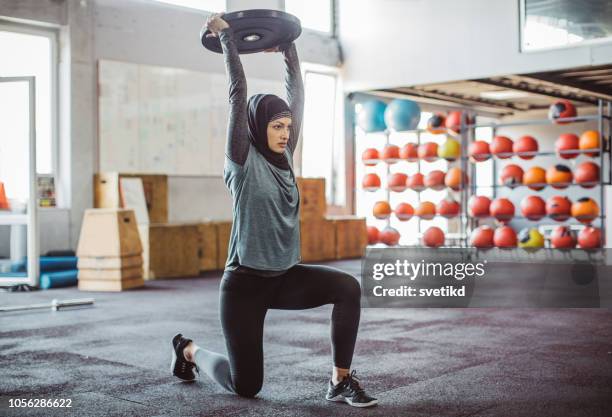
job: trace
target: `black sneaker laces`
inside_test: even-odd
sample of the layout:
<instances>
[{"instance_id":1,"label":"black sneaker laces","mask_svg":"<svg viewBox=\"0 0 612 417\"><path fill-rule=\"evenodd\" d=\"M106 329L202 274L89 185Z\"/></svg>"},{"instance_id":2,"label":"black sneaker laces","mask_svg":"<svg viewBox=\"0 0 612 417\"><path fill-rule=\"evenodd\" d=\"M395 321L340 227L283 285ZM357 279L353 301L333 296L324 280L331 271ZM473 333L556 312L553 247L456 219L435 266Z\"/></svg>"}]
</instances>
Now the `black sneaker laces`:
<instances>
[{"instance_id":1,"label":"black sneaker laces","mask_svg":"<svg viewBox=\"0 0 612 417\"><path fill-rule=\"evenodd\" d=\"M347 376L347 381L349 389L352 395L358 398L360 398L365 395L365 391L360 385L359 380L356 376L356 370L352 370L352 371L348 377Z\"/></svg>"}]
</instances>

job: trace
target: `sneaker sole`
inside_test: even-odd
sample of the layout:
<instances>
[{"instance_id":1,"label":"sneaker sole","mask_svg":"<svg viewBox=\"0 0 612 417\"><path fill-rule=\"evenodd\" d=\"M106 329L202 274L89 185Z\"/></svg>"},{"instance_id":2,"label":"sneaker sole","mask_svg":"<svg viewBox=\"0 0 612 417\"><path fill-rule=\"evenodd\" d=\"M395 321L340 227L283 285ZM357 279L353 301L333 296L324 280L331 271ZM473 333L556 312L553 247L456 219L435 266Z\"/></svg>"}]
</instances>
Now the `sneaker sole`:
<instances>
[{"instance_id":1,"label":"sneaker sole","mask_svg":"<svg viewBox=\"0 0 612 417\"><path fill-rule=\"evenodd\" d=\"M172 353L171 370L172 375L178 378L182 381L190 382L195 380L195 378L191 379L187 379L181 378L178 374L177 376L176 368L177 356L175 351L173 349Z\"/></svg>"},{"instance_id":2,"label":"sneaker sole","mask_svg":"<svg viewBox=\"0 0 612 417\"><path fill-rule=\"evenodd\" d=\"M334 402L344 402L350 405L350 406L364 408L373 406L379 403L377 399L371 401L367 403L355 403L350 400L350 398L345 397L341 395L340 395L330 398L326 398L326 400Z\"/></svg>"}]
</instances>

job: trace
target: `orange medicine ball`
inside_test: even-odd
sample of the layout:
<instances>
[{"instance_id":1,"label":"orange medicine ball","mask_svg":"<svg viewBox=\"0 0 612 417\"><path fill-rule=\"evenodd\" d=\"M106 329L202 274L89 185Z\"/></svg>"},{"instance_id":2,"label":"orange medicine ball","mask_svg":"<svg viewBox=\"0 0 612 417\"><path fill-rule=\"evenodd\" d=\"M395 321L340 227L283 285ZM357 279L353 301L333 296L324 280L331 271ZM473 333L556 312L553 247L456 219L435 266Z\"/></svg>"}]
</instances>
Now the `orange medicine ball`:
<instances>
[{"instance_id":1,"label":"orange medicine ball","mask_svg":"<svg viewBox=\"0 0 612 417\"><path fill-rule=\"evenodd\" d=\"M521 167L515 164L508 164L503 168L501 172L500 179L501 185L504 185L513 188L522 184L523 180L524 171Z\"/></svg>"},{"instance_id":2,"label":"orange medicine ball","mask_svg":"<svg viewBox=\"0 0 612 417\"><path fill-rule=\"evenodd\" d=\"M381 242L389 246L394 246L398 244L400 237L400 233L395 229L391 227L387 227L382 230L379 234L380 243Z\"/></svg>"},{"instance_id":3,"label":"orange medicine ball","mask_svg":"<svg viewBox=\"0 0 612 417\"><path fill-rule=\"evenodd\" d=\"M416 161L418 160L417 145L414 143L406 143L400 150L400 158L407 161L412 162Z\"/></svg>"},{"instance_id":4,"label":"orange medicine ball","mask_svg":"<svg viewBox=\"0 0 612 417\"><path fill-rule=\"evenodd\" d=\"M502 248L512 248L517 246L518 241L516 232L509 226L503 226L496 229L494 233L494 242L495 246Z\"/></svg>"},{"instance_id":5,"label":"orange medicine ball","mask_svg":"<svg viewBox=\"0 0 612 417\"><path fill-rule=\"evenodd\" d=\"M542 198L538 196L531 195L523 198L520 205L522 215L530 220L538 220L542 218L546 215L546 203Z\"/></svg>"},{"instance_id":6,"label":"orange medicine ball","mask_svg":"<svg viewBox=\"0 0 612 417\"><path fill-rule=\"evenodd\" d=\"M381 182L380 178L377 174L373 173L369 173L364 176L362 183L362 188L367 191L374 191L378 190L381 186Z\"/></svg>"},{"instance_id":7,"label":"orange medicine ball","mask_svg":"<svg viewBox=\"0 0 612 417\"><path fill-rule=\"evenodd\" d=\"M519 158L527 160L532 159L536 156L532 153L536 153L539 149L537 140L533 136L526 135L519 138L513 145L513 152L518 154Z\"/></svg>"},{"instance_id":8,"label":"orange medicine ball","mask_svg":"<svg viewBox=\"0 0 612 417\"><path fill-rule=\"evenodd\" d=\"M388 202L386 201L379 201L377 202L376 202L373 208L373 215L378 219L385 219L389 217L392 211L390 206Z\"/></svg>"},{"instance_id":9,"label":"orange medicine ball","mask_svg":"<svg viewBox=\"0 0 612 417\"><path fill-rule=\"evenodd\" d=\"M492 154L496 155L499 159L506 159L512 157L513 147L513 141L509 138L505 136L497 136L493 138L493 139L489 147Z\"/></svg>"},{"instance_id":10,"label":"orange medicine ball","mask_svg":"<svg viewBox=\"0 0 612 417\"><path fill-rule=\"evenodd\" d=\"M561 164L557 164L548 168L546 172L546 182L554 188L558 189L562 189L567 188L572 181L573 177L572 171L565 165Z\"/></svg>"},{"instance_id":11,"label":"orange medicine ball","mask_svg":"<svg viewBox=\"0 0 612 417\"><path fill-rule=\"evenodd\" d=\"M381 157L386 163L391 164L398 162L400 159L399 150L399 146L389 144L384 147Z\"/></svg>"},{"instance_id":12,"label":"orange medicine ball","mask_svg":"<svg viewBox=\"0 0 612 417\"><path fill-rule=\"evenodd\" d=\"M373 148L367 148L362 154L362 162L367 166L375 166L379 161L379 153L377 149Z\"/></svg>"},{"instance_id":13,"label":"orange medicine ball","mask_svg":"<svg viewBox=\"0 0 612 417\"><path fill-rule=\"evenodd\" d=\"M471 245L478 248L489 248L494 246L494 229L486 225L484 225L477 228L472 232L471 237Z\"/></svg>"},{"instance_id":14,"label":"orange medicine ball","mask_svg":"<svg viewBox=\"0 0 612 417\"><path fill-rule=\"evenodd\" d=\"M425 142L419 146L417 151L419 159L421 159L430 162L435 161L438 157L438 145L433 142Z\"/></svg>"},{"instance_id":15,"label":"orange medicine ball","mask_svg":"<svg viewBox=\"0 0 612 417\"><path fill-rule=\"evenodd\" d=\"M579 142L579 149L583 150L600 149L600 136L598 131L592 130L587 130L580 135ZM599 151L595 152L590 152L584 153L589 156L594 157L599 156Z\"/></svg>"},{"instance_id":16,"label":"orange medicine ball","mask_svg":"<svg viewBox=\"0 0 612 417\"><path fill-rule=\"evenodd\" d=\"M388 182L388 187L391 191L400 192L404 191L407 187L407 182L408 176L403 173L394 173L390 175Z\"/></svg>"},{"instance_id":17,"label":"orange medicine ball","mask_svg":"<svg viewBox=\"0 0 612 417\"><path fill-rule=\"evenodd\" d=\"M395 214L397 218L401 221L406 221L410 219L414 214L414 210L412 206L408 203L403 202L403 203L398 204L395 209Z\"/></svg>"},{"instance_id":18,"label":"orange medicine ball","mask_svg":"<svg viewBox=\"0 0 612 417\"><path fill-rule=\"evenodd\" d=\"M368 244L371 245L375 244L379 242L379 229L374 226L367 226Z\"/></svg>"},{"instance_id":19,"label":"orange medicine ball","mask_svg":"<svg viewBox=\"0 0 612 417\"><path fill-rule=\"evenodd\" d=\"M597 203L591 198L587 197L583 197L573 203L571 210L572 217L576 218L579 222L587 224L591 223L599 214L599 207Z\"/></svg>"},{"instance_id":20,"label":"orange medicine ball","mask_svg":"<svg viewBox=\"0 0 612 417\"><path fill-rule=\"evenodd\" d=\"M600 229L591 226L587 226L578 233L578 243L582 249L592 249L601 247L601 233Z\"/></svg>"},{"instance_id":21,"label":"orange medicine ball","mask_svg":"<svg viewBox=\"0 0 612 417\"><path fill-rule=\"evenodd\" d=\"M599 182L600 176L599 166L593 162L587 161L582 163L576 168L575 173L575 182L579 184L584 188L592 188Z\"/></svg>"},{"instance_id":22,"label":"orange medicine ball","mask_svg":"<svg viewBox=\"0 0 612 417\"><path fill-rule=\"evenodd\" d=\"M546 204L546 212L548 216L552 219L556 221L564 221L571 217L571 208L572 204L568 197L564 196L560 196L556 195L558 196L553 196L547 199Z\"/></svg>"},{"instance_id":23,"label":"orange medicine ball","mask_svg":"<svg viewBox=\"0 0 612 417\"><path fill-rule=\"evenodd\" d=\"M419 192L425 189L424 180L424 176L420 173L416 173L408 177L407 184L408 188L415 191Z\"/></svg>"},{"instance_id":24,"label":"orange medicine ball","mask_svg":"<svg viewBox=\"0 0 612 417\"><path fill-rule=\"evenodd\" d=\"M499 198L494 200L493 200L490 206L490 212L492 216L496 218L499 222L505 223L511 220L514 216L515 211L515 207L513 203L509 199L505 198Z\"/></svg>"},{"instance_id":25,"label":"orange medicine ball","mask_svg":"<svg viewBox=\"0 0 612 417\"><path fill-rule=\"evenodd\" d=\"M432 226L425 231L423 235L423 242L426 246L431 247L438 247L444 245L445 236L443 231L438 227Z\"/></svg>"},{"instance_id":26,"label":"orange medicine ball","mask_svg":"<svg viewBox=\"0 0 612 417\"><path fill-rule=\"evenodd\" d=\"M574 230L573 232L570 227L566 226L557 226L552 231L550 240L553 248L564 249L575 248L577 240Z\"/></svg>"},{"instance_id":27,"label":"orange medicine ball","mask_svg":"<svg viewBox=\"0 0 612 417\"><path fill-rule=\"evenodd\" d=\"M528 169L523 176L523 184L527 185L530 189L538 191L543 189L546 185L546 172L542 167L536 166Z\"/></svg>"},{"instance_id":28,"label":"orange medicine ball","mask_svg":"<svg viewBox=\"0 0 612 417\"><path fill-rule=\"evenodd\" d=\"M468 177L459 167L454 167L449 169L445 176L445 185L455 191L461 190L463 187L467 186L469 182Z\"/></svg>"},{"instance_id":29,"label":"orange medicine ball","mask_svg":"<svg viewBox=\"0 0 612 417\"><path fill-rule=\"evenodd\" d=\"M427 220L428 220L432 219L435 215L436 211L436 207L435 206L432 202L428 201L424 201L420 203L415 212L416 215L422 219Z\"/></svg>"},{"instance_id":30,"label":"orange medicine ball","mask_svg":"<svg viewBox=\"0 0 612 417\"><path fill-rule=\"evenodd\" d=\"M432 170L425 178L425 186L434 190L442 190L445 186L445 173L440 170Z\"/></svg>"}]
</instances>

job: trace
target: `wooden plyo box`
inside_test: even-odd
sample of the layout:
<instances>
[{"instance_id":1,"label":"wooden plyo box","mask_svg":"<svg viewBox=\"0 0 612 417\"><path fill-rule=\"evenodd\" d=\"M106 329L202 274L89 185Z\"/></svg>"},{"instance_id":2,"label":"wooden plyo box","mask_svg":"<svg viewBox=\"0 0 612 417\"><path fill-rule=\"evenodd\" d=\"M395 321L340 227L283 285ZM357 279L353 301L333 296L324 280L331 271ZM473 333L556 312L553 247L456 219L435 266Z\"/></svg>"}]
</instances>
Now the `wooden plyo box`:
<instances>
[{"instance_id":1,"label":"wooden plyo box","mask_svg":"<svg viewBox=\"0 0 612 417\"><path fill-rule=\"evenodd\" d=\"M217 246L218 250L217 259L217 269L222 270L224 269L227 260L229 243L232 225L232 221L224 221L220 222L215 222L215 225L217 233Z\"/></svg>"},{"instance_id":2,"label":"wooden plyo box","mask_svg":"<svg viewBox=\"0 0 612 417\"><path fill-rule=\"evenodd\" d=\"M336 244L336 259L362 258L365 254L365 249L367 245L367 228L365 218L350 216L328 216L327 218L333 222L335 226Z\"/></svg>"},{"instance_id":3,"label":"wooden plyo box","mask_svg":"<svg viewBox=\"0 0 612 417\"><path fill-rule=\"evenodd\" d=\"M134 255L141 255L142 248L135 217L133 210L123 209L86 209L81 228L77 251L77 257L94 257L120 257Z\"/></svg>"},{"instance_id":4,"label":"wooden plyo box","mask_svg":"<svg viewBox=\"0 0 612 417\"><path fill-rule=\"evenodd\" d=\"M300 195L300 220L323 220L326 211L325 178L305 178L299 177L296 179Z\"/></svg>"},{"instance_id":5,"label":"wooden plyo box","mask_svg":"<svg viewBox=\"0 0 612 417\"><path fill-rule=\"evenodd\" d=\"M199 247L198 251L200 262L200 271L210 271L218 269L218 245L217 226L214 222L198 223L198 231Z\"/></svg>"},{"instance_id":6,"label":"wooden plyo box","mask_svg":"<svg viewBox=\"0 0 612 417\"><path fill-rule=\"evenodd\" d=\"M300 221L301 248L301 261L308 262L328 260L332 260L336 258L336 238L334 221L324 219L319 220L304 220Z\"/></svg>"},{"instance_id":7,"label":"wooden plyo box","mask_svg":"<svg viewBox=\"0 0 612 417\"><path fill-rule=\"evenodd\" d=\"M121 207L120 191L120 178L140 178L142 181L149 218L150 223L168 223L168 183L166 175L152 174L142 174L109 172L99 173L94 175L94 207L99 208L117 208Z\"/></svg>"},{"instance_id":8,"label":"wooden plyo box","mask_svg":"<svg viewBox=\"0 0 612 417\"><path fill-rule=\"evenodd\" d=\"M154 279L158 278L187 277L198 276L200 269L200 260L198 252L199 246L198 228L197 224L151 224L149 228L149 278Z\"/></svg>"}]
</instances>

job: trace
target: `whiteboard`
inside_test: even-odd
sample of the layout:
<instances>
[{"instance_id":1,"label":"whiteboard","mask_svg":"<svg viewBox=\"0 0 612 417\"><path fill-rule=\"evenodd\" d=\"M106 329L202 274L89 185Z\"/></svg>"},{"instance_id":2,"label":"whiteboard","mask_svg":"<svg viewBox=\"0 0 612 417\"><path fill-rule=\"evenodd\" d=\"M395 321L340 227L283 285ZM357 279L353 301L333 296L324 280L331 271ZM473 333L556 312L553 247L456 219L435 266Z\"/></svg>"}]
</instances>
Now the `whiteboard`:
<instances>
[{"instance_id":1,"label":"whiteboard","mask_svg":"<svg viewBox=\"0 0 612 417\"><path fill-rule=\"evenodd\" d=\"M174 68L144 65L100 59L98 63L99 106L99 170L142 173L159 173L171 175L206 175L219 176L223 174L224 154L228 113L228 80L226 74L198 72ZM248 94L269 93L284 97L284 82L248 78Z\"/></svg>"}]
</instances>

